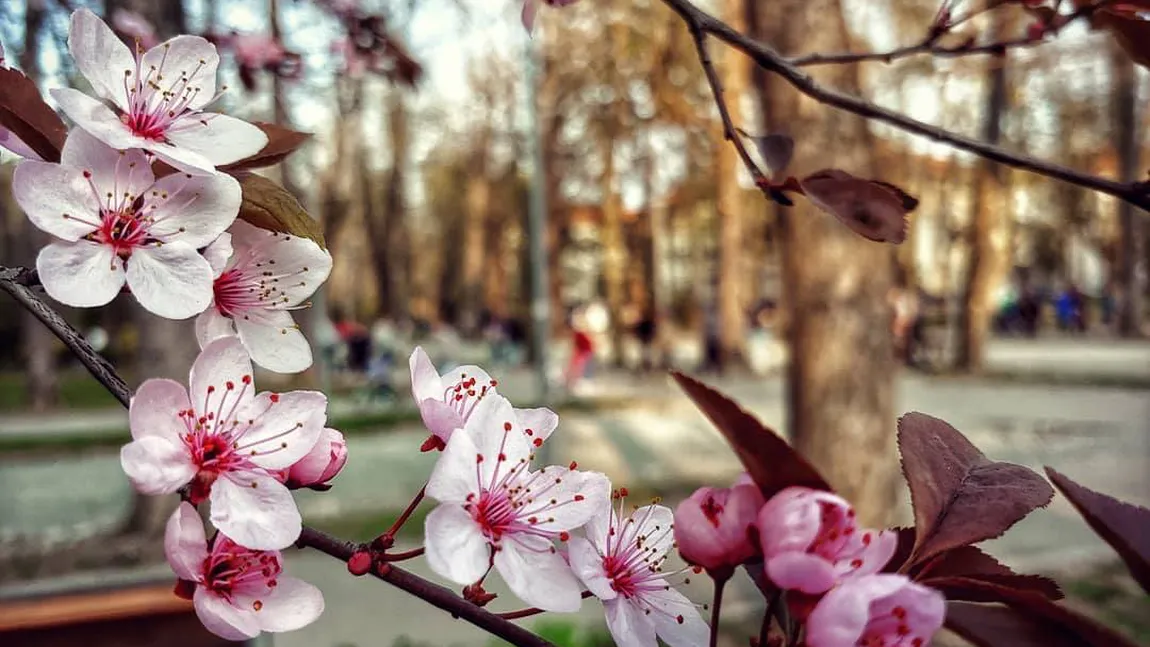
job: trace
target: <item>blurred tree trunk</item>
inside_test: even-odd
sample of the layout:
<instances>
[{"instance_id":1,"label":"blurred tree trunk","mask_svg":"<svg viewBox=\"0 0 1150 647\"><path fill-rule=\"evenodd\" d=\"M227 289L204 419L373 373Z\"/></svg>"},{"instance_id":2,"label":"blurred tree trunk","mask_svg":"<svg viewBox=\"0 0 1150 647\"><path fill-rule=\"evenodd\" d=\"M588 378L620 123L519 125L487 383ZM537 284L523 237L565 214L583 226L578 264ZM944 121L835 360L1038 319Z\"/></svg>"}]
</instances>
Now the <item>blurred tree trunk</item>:
<instances>
[{"instance_id":1,"label":"blurred tree trunk","mask_svg":"<svg viewBox=\"0 0 1150 647\"><path fill-rule=\"evenodd\" d=\"M392 163L383 186L382 201L374 198L375 191L367 174L363 174L363 192L365 204L365 221L370 242L380 313L391 318L404 318L408 317L407 282L410 270L406 243L406 210L405 187L409 148L407 109L400 90L393 87L387 93L383 112L392 154ZM360 166L367 169L366 147L361 145Z\"/></svg>"},{"instance_id":2,"label":"blurred tree trunk","mask_svg":"<svg viewBox=\"0 0 1150 647\"><path fill-rule=\"evenodd\" d=\"M35 411L44 411L55 405L58 399L58 379L56 367L56 350L59 344L53 334L29 312L21 311L21 343L26 383L28 405ZM21 66L30 79L38 81L40 69L39 54L40 35L46 14L45 3L28 2L25 8L25 47L20 57ZM49 238L22 215L14 229L19 241L13 248L14 256L5 260L10 263L34 267L37 251L49 242Z\"/></svg>"},{"instance_id":3,"label":"blurred tree trunk","mask_svg":"<svg viewBox=\"0 0 1150 647\"><path fill-rule=\"evenodd\" d=\"M489 175L488 163L491 134L489 124L480 125L479 141L474 152L474 159L465 188L466 211L464 224L463 251L463 287L460 320L461 328L467 335L477 334L484 295L484 267L489 261L486 256L487 248L486 232L491 214L491 203L492 181Z\"/></svg>"},{"instance_id":4,"label":"blurred tree trunk","mask_svg":"<svg viewBox=\"0 0 1150 647\"><path fill-rule=\"evenodd\" d=\"M985 345L994 311L994 291L1005 275L1010 263L1011 215L1006 188L1007 176L1005 168L988 160L980 160L975 167L968 247L969 251L961 281L962 308L959 313L959 332L956 353L956 367L963 372L974 372L980 369L984 360ZM990 56L985 59L985 96L980 139L991 144L998 144L1002 137L1001 121L1008 107L1007 84L1007 57ZM987 42L997 41L1010 34L1011 22L1007 12L993 12Z\"/></svg>"},{"instance_id":5,"label":"blurred tree trunk","mask_svg":"<svg viewBox=\"0 0 1150 647\"><path fill-rule=\"evenodd\" d=\"M627 304L626 275L627 256L623 231L621 200L614 189L616 170L615 129L607 127L601 147L604 164L600 182L600 190L603 219L602 225L603 273L608 311L610 319L610 332L613 363L620 367L623 362L623 347L625 336L624 310Z\"/></svg>"},{"instance_id":6,"label":"blurred tree trunk","mask_svg":"<svg viewBox=\"0 0 1150 647\"><path fill-rule=\"evenodd\" d=\"M1140 337L1146 279L1144 246L1144 229L1141 221L1145 215L1128 202L1118 201L1120 247L1116 280L1117 294L1117 321L1119 334L1124 337ZM1137 112L1137 80L1134 63L1116 43L1112 43L1112 135L1119 166L1119 179L1125 183L1137 180L1140 154Z\"/></svg>"},{"instance_id":7,"label":"blurred tree trunk","mask_svg":"<svg viewBox=\"0 0 1150 647\"><path fill-rule=\"evenodd\" d=\"M784 305L789 310L788 425L794 444L828 479L838 492L856 505L861 519L869 525L885 523L896 506L899 481L893 409L895 367L886 298L891 282L891 258L889 247L860 238L831 217L800 201L782 220ZM790 132L797 140L792 171L797 177L831 165L865 177L877 177L866 121L824 106L798 94L784 82L760 75L759 100L769 130ZM787 56L807 52L843 51L850 47L840 0L778 0L768 3L750 3L747 13L757 33ZM860 90L858 65L812 67L811 74L820 82L855 94Z\"/></svg>"},{"instance_id":8,"label":"blurred tree trunk","mask_svg":"<svg viewBox=\"0 0 1150 647\"><path fill-rule=\"evenodd\" d=\"M718 302L719 314L719 332L724 364L743 363L747 328L746 295L747 274L743 265L744 235L744 209L742 193L738 180L741 162L733 146L724 141L720 132L717 136L716 200L719 222ZM722 47L715 50L719 74L731 119L737 125L744 123L742 102L747 93L750 63L747 56L730 48ZM723 0L722 19L740 33L746 32L746 4L755 0Z\"/></svg>"}]
</instances>

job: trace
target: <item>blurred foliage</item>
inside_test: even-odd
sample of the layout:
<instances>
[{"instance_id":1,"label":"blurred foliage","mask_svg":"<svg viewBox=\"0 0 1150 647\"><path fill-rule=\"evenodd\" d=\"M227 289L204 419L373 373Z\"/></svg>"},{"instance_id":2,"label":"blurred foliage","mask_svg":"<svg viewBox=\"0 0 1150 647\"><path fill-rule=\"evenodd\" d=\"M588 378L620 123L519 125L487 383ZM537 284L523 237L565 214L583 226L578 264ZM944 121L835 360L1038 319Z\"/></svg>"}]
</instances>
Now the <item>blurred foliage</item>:
<instances>
[{"instance_id":1,"label":"blurred foliage","mask_svg":"<svg viewBox=\"0 0 1150 647\"><path fill-rule=\"evenodd\" d=\"M536 634L559 647L614 647L615 643L606 629L602 627L589 628L581 626L574 621L566 620L549 619L538 622L530 628ZM489 643L489 647L507 647L508 643L496 640Z\"/></svg>"}]
</instances>

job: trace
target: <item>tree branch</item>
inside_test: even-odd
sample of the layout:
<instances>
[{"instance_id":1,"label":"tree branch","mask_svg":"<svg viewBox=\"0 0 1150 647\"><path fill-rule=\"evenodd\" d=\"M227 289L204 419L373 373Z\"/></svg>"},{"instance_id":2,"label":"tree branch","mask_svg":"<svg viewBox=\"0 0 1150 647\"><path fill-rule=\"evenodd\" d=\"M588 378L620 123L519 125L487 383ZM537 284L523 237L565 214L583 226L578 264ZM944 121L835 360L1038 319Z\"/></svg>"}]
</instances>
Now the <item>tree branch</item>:
<instances>
[{"instance_id":1,"label":"tree branch","mask_svg":"<svg viewBox=\"0 0 1150 647\"><path fill-rule=\"evenodd\" d=\"M883 108L861 98L824 87L768 45L744 35L695 6L690 0L661 0L683 19L693 34L711 35L745 54L765 70L775 73L801 93L819 102L859 116L881 122L902 130L1002 164L1110 195L1145 209L1150 209L1150 187L1144 182L1124 183L1080 172L1070 168L1020 154L916 120L898 112ZM704 68L713 67L708 59L699 58Z\"/></svg>"}]
</instances>

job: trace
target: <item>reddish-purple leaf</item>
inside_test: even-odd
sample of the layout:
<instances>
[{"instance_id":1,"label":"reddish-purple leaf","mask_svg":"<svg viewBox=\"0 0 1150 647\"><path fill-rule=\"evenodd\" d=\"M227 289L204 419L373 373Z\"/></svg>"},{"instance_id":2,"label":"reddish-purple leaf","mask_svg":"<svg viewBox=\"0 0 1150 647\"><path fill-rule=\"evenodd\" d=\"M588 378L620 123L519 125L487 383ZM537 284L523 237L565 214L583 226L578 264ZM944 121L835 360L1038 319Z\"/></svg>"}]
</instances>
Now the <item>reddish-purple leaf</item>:
<instances>
[{"instance_id":1,"label":"reddish-purple leaf","mask_svg":"<svg viewBox=\"0 0 1150 647\"><path fill-rule=\"evenodd\" d=\"M1053 489L1040 475L1023 466L990 460L953 427L944 421L915 411L904 416L898 422L898 439L904 475L909 486L915 517L916 541L910 564L916 565L944 551L998 537L1033 510L1049 503L1053 496Z\"/></svg>"},{"instance_id":2,"label":"reddish-purple leaf","mask_svg":"<svg viewBox=\"0 0 1150 647\"><path fill-rule=\"evenodd\" d=\"M820 474L784 440L729 398L699 381L678 372L672 372L673 377L704 414L724 436L752 478L767 499L788 486L799 486L830 491L830 487Z\"/></svg>"},{"instance_id":3,"label":"reddish-purple leaf","mask_svg":"<svg viewBox=\"0 0 1150 647\"><path fill-rule=\"evenodd\" d=\"M911 567L907 562L911 556L914 546L916 535L914 528L898 527L890 529L897 533L897 540L896 551L881 572L888 573L907 573ZM902 569L905 564L907 569Z\"/></svg>"},{"instance_id":4,"label":"reddish-purple leaf","mask_svg":"<svg viewBox=\"0 0 1150 647\"><path fill-rule=\"evenodd\" d=\"M890 183L858 178L838 169L825 169L808 176L800 181L801 188L813 205L839 219L843 224L863 237L876 242L901 243L905 241L908 227L908 213L917 206L918 200Z\"/></svg>"},{"instance_id":5,"label":"reddish-purple leaf","mask_svg":"<svg viewBox=\"0 0 1150 647\"><path fill-rule=\"evenodd\" d=\"M322 248L326 248L322 230L318 223L306 212L293 195L280 185L264 177L248 172L241 172L238 177L242 191L242 201L238 217L254 226L313 240Z\"/></svg>"},{"instance_id":6,"label":"reddish-purple leaf","mask_svg":"<svg viewBox=\"0 0 1150 647\"><path fill-rule=\"evenodd\" d=\"M252 122L268 136L268 142L261 151L249 157L221 167L225 171L233 171L266 167L279 163L311 138L312 134L295 131L272 123Z\"/></svg>"},{"instance_id":7,"label":"reddish-purple leaf","mask_svg":"<svg viewBox=\"0 0 1150 647\"><path fill-rule=\"evenodd\" d=\"M1136 647L1128 638L1079 613L1036 594L1002 589L1000 593L1006 601L1007 606L988 605L963 602L948 602L946 627L979 647Z\"/></svg>"},{"instance_id":8,"label":"reddish-purple leaf","mask_svg":"<svg viewBox=\"0 0 1150 647\"><path fill-rule=\"evenodd\" d=\"M1054 580L1039 575L1019 574L975 546L963 546L943 553L925 564L912 576L916 581L943 591L950 600L1001 601L1001 597L996 594L994 587L1003 587L1017 591L1029 591L1053 600L1064 598L1060 588ZM970 587L969 582L975 582L979 587Z\"/></svg>"},{"instance_id":9,"label":"reddish-purple leaf","mask_svg":"<svg viewBox=\"0 0 1150 647\"><path fill-rule=\"evenodd\" d=\"M0 67L0 126L10 131L43 159L50 162L58 162L67 132L66 126L57 114L44 101L35 83L18 70Z\"/></svg>"},{"instance_id":10,"label":"reddish-purple leaf","mask_svg":"<svg viewBox=\"0 0 1150 647\"><path fill-rule=\"evenodd\" d=\"M1047 476L1080 513L1094 531L1116 550L1126 565L1131 575L1146 592L1150 593L1150 511L1145 508L1124 502L1080 485L1052 468L1046 467Z\"/></svg>"}]
</instances>

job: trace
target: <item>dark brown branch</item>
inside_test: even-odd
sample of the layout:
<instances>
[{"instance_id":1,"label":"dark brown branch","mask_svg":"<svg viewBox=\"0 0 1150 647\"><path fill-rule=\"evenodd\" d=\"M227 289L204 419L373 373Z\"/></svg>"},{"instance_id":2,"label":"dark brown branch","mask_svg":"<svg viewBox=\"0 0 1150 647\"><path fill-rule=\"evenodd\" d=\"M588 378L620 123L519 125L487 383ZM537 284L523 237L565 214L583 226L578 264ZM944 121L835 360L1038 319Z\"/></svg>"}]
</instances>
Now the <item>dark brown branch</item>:
<instances>
[{"instance_id":1,"label":"dark brown branch","mask_svg":"<svg viewBox=\"0 0 1150 647\"><path fill-rule=\"evenodd\" d=\"M775 73L800 92L819 102L859 116L881 122L902 130L1002 164L1110 195L1145 209L1150 209L1150 191L1145 183L1125 183L1083 173L1070 168L1008 151L1002 148L921 122L898 112L883 108L861 98L824 87L767 45L739 33L721 21L701 10L688 0L662 0L684 20L692 32L712 35L745 54L765 70ZM703 61L705 67L709 66L709 61Z\"/></svg>"},{"instance_id":2,"label":"dark brown branch","mask_svg":"<svg viewBox=\"0 0 1150 647\"><path fill-rule=\"evenodd\" d=\"M461 598L448 589L400 568L389 564L386 568L371 571L376 577L447 612L515 645L522 647L555 647L553 644L503 618ZM354 543L338 539L316 529L305 527L296 543L301 547L310 547L345 562L362 547Z\"/></svg>"},{"instance_id":3,"label":"dark brown branch","mask_svg":"<svg viewBox=\"0 0 1150 647\"><path fill-rule=\"evenodd\" d=\"M8 268L0 266L0 287L21 305L35 316L60 339L98 381L125 407L129 405L131 394L127 384L120 378L111 364L91 347L80 332L76 330L34 292L32 288L38 285L39 281L35 271L23 268Z\"/></svg>"}]
</instances>

